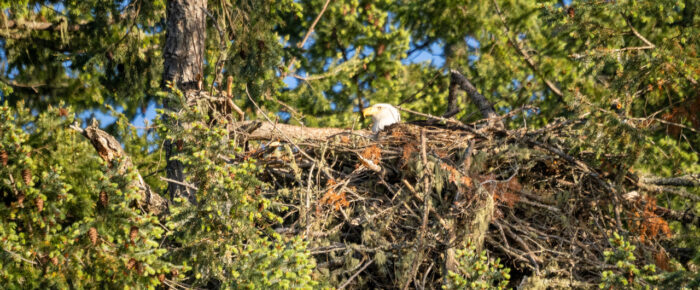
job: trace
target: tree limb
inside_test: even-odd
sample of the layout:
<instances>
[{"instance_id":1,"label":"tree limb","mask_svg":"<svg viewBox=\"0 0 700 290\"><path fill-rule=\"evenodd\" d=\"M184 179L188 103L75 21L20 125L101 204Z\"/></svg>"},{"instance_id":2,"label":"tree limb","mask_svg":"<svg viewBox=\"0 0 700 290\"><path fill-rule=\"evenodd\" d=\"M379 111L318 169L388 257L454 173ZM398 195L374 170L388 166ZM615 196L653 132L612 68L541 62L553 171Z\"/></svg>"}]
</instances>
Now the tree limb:
<instances>
[{"instance_id":1,"label":"tree limb","mask_svg":"<svg viewBox=\"0 0 700 290\"><path fill-rule=\"evenodd\" d=\"M250 131L247 136L249 140L284 140L285 136L296 141L320 141L327 140L337 135L348 134L364 136L370 137L372 133L366 130L354 130L338 128L318 128L304 127L292 125L258 121L246 121L234 123L233 131L243 132ZM251 130L247 128L255 128Z\"/></svg>"},{"instance_id":2,"label":"tree limb","mask_svg":"<svg viewBox=\"0 0 700 290\"><path fill-rule=\"evenodd\" d=\"M464 76L456 69L451 69L451 78L460 88L466 92L474 103L479 109L483 117L488 119L500 117L495 111L492 105L483 95L479 93L475 86Z\"/></svg>"},{"instance_id":3,"label":"tree limb","mask_svg":"<svg viewBox=\"0 0 700 290\"><path fill-rule=\"evenodd\" d=\"M662 186L669 186L692 187L700 187L700 181L697 177L687 176L682 177L662 178L656 178L642 177L641 182L646 184Z\"/></svg>"},{"instance_id":4,"label":"tree limb","mask_svg":"<svg viewBox=\"0 0 700 290\"><path fill-rule=\"evenodd\" d=\"M139 201L139 205L146 211L153 214L158 215L162 214L168 211L168 201L156 193L151 190L149 186L145 182L140 174L122 148L120 143L112 136L98 128L96 124L92 124L86 128L82 129L74 125L70 127L79 132L90 141L100 157L105 161L110 164L116 159L123 158L117 170L120 174L125 174L132 170L136 173L136 178L132 180L130 186L134 186L142 197Z\"/></svg>"}]
</instances>

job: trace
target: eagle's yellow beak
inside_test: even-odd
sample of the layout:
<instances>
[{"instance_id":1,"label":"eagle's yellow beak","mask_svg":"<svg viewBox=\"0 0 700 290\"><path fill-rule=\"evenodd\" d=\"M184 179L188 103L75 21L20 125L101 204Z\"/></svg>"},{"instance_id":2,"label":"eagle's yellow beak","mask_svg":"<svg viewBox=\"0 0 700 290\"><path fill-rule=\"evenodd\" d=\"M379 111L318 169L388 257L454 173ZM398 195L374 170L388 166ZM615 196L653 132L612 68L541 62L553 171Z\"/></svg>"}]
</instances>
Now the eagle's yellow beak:
<instances>
[{"instance_id":1,"label":"eagle's yellow beak","mask_svg":"<svg viewBox=\"0 0 700 290\"><path fill-rule=\"evenodd\" d=\"M372 106L367 108L362 111L364 117L371 116L377 113L377 108L374 106Z\"/></svg>"}]
</instances>

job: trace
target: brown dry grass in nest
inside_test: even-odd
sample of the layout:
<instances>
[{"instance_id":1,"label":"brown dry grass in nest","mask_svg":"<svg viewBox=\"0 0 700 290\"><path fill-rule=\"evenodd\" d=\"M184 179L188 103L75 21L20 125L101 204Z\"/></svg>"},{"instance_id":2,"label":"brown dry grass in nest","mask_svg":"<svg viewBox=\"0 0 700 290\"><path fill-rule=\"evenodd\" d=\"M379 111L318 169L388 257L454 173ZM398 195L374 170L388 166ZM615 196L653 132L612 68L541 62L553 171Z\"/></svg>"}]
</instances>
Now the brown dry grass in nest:
<instances>
[{"instance_id":1,"label":"brown dry grass in nest","mask_svg":"<svg viewBox=\"0 0 700 290\"><path fill-rule=\"evenodd\" d=\"M366 148L363 151L360 155L367 160L368 160L378 166L381 161L381 150L378 146L374 145L371 146ZM364 160L361 160L363 165L367 167L371 167L369 166L371 165L365 164ZM360 163L356 164L356 168L359 168L360 164L358 164Z\"/></svg>"},{"instance_id":2,"label":"brown dry grass in nest","mask_svg":"<svg viewBox=\"0 0 700 290\"><path fill-rule=\"evenodd\" d=\"M409 160L414 152L417 152L417 145L414 143L406 143L402 148L402 159L405 160Z\"/></svg>"},{"instance_id":3,"label":"brown dry grass in nest","mask_svg":"<svg viewBox=\"0 0 700 290\"><path fill-rule=\"evenodd\" d=\"M327 180L327 185L329 188L324 195L319 201L322 205L331 205L336 210L340 210L341 208L349 206L349 202L347 200L344 192L337 193L333 188L336 184L335 180L331 179Z\"/></svg>"},{"instance_id":4,"label":"brown dry grass in nest","mask_svg":"<svg viewBox=\"0 0 700 290\"><path fill-rule=\"evenodd\" d=\"M522 185L516 178L512 178L507 181L495 181L495 177L492 173L487 175L484 175L479 178L480 182L484 182L491 181L484 185L485 189L487 189L493 196L494 200L500 204L504 204L508 207L512 207L520 201L520 197L519 193L522 189Z\"/></svg>"},{"instance_id":5,"label":"brown dry grass in nest","mask_svg":"<svg viewBox=\"0 0 700 290\"><path fill-rule=\"evenodd\" d=\"M456 185L463 185L467 187L471 187L473 184L472 185L472 180L469 176L463 175L455 168L445 163L441 163L440 165L442 169L447 171L449 172L448 181Z\"/></svg>"}]
</instances>

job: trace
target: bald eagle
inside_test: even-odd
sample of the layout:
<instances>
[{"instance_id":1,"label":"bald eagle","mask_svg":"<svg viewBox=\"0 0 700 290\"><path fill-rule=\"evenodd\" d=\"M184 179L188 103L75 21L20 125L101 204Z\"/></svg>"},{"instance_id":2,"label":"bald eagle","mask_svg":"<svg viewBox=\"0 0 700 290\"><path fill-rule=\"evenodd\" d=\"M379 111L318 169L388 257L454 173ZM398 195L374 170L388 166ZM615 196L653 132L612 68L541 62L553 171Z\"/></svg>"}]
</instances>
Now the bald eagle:
<instances>
[{"instance_id":1,"label":"bald eagle","mask_svg":"<svg viewBox=\"0 0 700 290\"><path fill-rule=\"evenodd\" d=\"M364 117L371 116L373 123L372 128L372 132L376 134L377 133L386 127L393 124L401 122L400 112L395 107L389 104L383 103L379 103L365 109L362 112Z\"/></svg>"}]
</instances>

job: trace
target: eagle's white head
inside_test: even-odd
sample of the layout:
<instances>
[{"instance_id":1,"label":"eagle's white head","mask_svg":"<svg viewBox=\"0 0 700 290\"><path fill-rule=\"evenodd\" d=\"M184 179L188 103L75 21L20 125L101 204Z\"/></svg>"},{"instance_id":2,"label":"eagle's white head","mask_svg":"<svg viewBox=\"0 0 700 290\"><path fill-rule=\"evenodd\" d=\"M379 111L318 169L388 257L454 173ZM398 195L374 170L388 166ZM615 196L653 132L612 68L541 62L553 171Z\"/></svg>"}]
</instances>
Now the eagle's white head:
<instances>
[{"instance_id":1,"label":"eagle's white head","mask_svg":"<svg viewBox=\"0 0 700 290\"><path fill-rule=\"evenodd\" d=\"M365 109L362 112L364 117L371 116L373 121L372 130L375 134L387 126L401 121L400 114L398 110L393 106L389 104L383 103L379 103Z\"/></svg>"}]
</instances>

